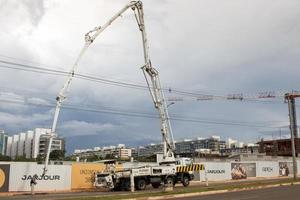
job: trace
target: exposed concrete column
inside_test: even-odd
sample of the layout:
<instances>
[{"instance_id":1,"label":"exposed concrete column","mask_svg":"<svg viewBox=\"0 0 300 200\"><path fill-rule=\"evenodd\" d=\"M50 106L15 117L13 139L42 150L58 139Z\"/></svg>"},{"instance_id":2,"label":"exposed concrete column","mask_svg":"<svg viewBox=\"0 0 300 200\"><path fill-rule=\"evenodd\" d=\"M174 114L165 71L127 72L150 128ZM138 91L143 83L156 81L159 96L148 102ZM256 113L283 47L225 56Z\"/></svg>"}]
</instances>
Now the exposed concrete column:
<instances>
[{"instance_id":1,"label":"exposed concrete column","mask_svg":"<svg viewBox=\"0 0 300 200\"><path fill-rule=\"evenodd\" d=\"M131 192L134 192L135 190L134 179L134 175L133 170L131 170L130 177L130 184Z\"/></svg>"}]
</instances>

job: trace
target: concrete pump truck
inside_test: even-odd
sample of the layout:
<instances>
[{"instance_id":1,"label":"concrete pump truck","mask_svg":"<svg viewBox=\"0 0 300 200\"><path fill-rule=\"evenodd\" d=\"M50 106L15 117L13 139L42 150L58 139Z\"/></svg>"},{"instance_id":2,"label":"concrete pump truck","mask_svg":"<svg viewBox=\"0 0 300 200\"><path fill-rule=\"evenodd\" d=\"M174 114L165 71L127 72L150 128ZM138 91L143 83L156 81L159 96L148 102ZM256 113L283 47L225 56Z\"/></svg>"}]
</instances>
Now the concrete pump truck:
<instances>
[{"instance_id":1,"label":"concrete pump truck","mask_svg":"<svg viewBox=\"0 0 300 200\"><path fill-rule=\"evenodd\" d=\"M52 138L54 138L59 113L62 102L66 99L66 93L75 75L75 71L81 58L88 48L95 40L99 34L107 28L127 10L132 9L142 37L144 61L144 65L141 67L151 96L155 107L159 113L163 146L163 153L157 156L157 164L154 166L144 166L117 171L110 167L102 172L95 174L95 187L103 187L118 190L133 190L134 186L138 190L143 190L150 183L155 189L161 185L165 185L173 187L177 182L181 182L184 186L188 186L193 177L193 171L201 170L202 165L196 165L192 164L191 159L183 158L175 159L174 154L175 147L166 103L160 81L158 72L152 65L149 55L149 49L144 20L143 5L141 1L131 1L123 8L118 12L107 22L102 26L97 27L85 34L85 44L74 64L65 83L59 93L56 99L56 108L49 142L48 149L45 161L44 174L46 174L49 160L49 156L51 149Z\"/></svg>"}]
</instances>

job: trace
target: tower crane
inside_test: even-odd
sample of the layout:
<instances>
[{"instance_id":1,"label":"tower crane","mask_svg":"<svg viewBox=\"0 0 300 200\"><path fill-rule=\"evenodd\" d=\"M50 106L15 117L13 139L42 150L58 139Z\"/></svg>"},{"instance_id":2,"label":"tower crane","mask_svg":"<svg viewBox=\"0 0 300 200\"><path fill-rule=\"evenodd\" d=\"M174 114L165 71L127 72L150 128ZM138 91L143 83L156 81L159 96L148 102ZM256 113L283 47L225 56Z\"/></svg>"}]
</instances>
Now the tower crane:
<instances>
[{"instance_id":1,"label":"tower crane","mask_svg":"<svg viewBox=\"0 0 300 200\"><path fill-rule=\"evenodd\" d=\"M43 174L46 174L48 166L50 152L53 138L56 134L55 135L59 115L62 104L67 98L66 94L70 86L72 81L75 76L75 72L78 67L78 65L84 54L89 47L102 32L106 29L127 10L131 8L133 10L135 18L142 36L143 49L144 59L144 64L141 68L147 83L149 91L153 101L155 107L158 111L160 117L160 121L163 145L163 161L168 162L174 161L174 147L173 136L170 122L168 114L166 102L164 96L161 85L158 71L152 65L149 55L149 49L146 31L145 27L144 18L143 5L141 1L131 1L111 18L111 19L102 26L97 27L85 34L85 44L81 50L73 66L72 66L68 76L63 86L59 92L56 98L56 106L51 132L49 135L49 142L45 161L44 170Z\"/></svg>"}]
</instances>

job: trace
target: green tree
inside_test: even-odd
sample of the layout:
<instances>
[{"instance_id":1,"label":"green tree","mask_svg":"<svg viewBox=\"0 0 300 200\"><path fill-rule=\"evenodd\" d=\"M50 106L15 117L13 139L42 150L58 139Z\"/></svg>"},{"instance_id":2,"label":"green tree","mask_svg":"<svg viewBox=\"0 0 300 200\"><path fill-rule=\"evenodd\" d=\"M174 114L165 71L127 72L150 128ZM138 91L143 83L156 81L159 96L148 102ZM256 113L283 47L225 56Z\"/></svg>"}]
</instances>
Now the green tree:
<instances>
[{"instance_id":1,"label":"green tree","mask_svg":"<svg viewBox=\"0 0 300 200\"><path fill-rule=\"evenodd\" d=\"M23 155L24 156L16 156L14 160L13 161L19 162L23 162L32 161L32 160L27 158Z\"/></svg>"},{"instance_id":2,"label":"green tree","mask_svg":"<svg viewBox=\"0 0 300 200\"><path fill-rule=\"evenodd\" d=\"M49 156L50 160L64 160L65 156L65 151L63 150L53 150L50 154Z\"/></svg>"},{"instance_id":3,"label":"green tree","mask_svg":"<svg viewBox=\"0 0 300 200\"><path fill-rule=\"evenodd\" d=\"M71 156L67 156L63 159L66 161L76 161L76 156L70 155Z\"/></svg>"},{"instance_id":4,"label":"green tree","mask_svg":"<svg viewBox=\"0 0 300 200\"><path fill-rule=\"evenodd\" d=\"M117 159L111 154L106 154L105 157L105 159L109 160L110 159Z\"/></svg>"},{"instance_id":5,"label":"green tree","mask_svg":"<svg viewBox=\"0 0 300 200\"><path fill-rule=\"evenodd\" d=\"M102 159L103 158L97 155L93 154L93 155L87 157L87 161L90 162L97 161Z\"/></svg>"},{"instance_id":6,"label":"green tree","mask_svg":"<svg viewBox=\"0 0 300 200\"><path fill-rule=\"evenodd\" d=\"M36 159L36 160L38 164L42 164L45 160L45 157L39 154Z\"/></svg>"},{"instance_id":7,"label":"green tree","mask_svg":"<svg viewBox=\"0 0 300 200\"><path fill-rule=\"evenodd\" d=\"M7 156L0 154L0 161L11 161L11 158L8 156Z\"/></svg>"}]
</instances>

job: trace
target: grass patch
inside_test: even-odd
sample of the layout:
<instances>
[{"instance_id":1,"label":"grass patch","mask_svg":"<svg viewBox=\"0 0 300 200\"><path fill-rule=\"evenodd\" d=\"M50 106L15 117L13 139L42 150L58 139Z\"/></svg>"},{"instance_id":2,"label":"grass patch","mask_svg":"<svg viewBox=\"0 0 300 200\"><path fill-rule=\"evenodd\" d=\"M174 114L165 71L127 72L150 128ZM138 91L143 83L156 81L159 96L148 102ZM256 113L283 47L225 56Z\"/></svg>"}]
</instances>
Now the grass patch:
<instances>
[{"instance_id":1,"label":"grass patch","mask_svg":"<svg viewBox=\"0 0 300 200\"><path fill-rule=\"evenodd\" d=\"M174 191L170 192L163 192L158 190L150 191L146 191L142 193L137 193L119 194L113 194L104 196L79 197L75 197L71 199L78 200L112 200L138 198L161 196L180 194L193 193L210 191L225 190L229 190L244 189L262 186L272 185L277 184L294 183L295 182L291 179L283 179L285 180L264 181L242 182L238 181L237 183L233 182L222 184L211 184L213 185L207 187L205 186L201 186L197 187L177 188ZM295 181L300 183L300 180Z\"/></svg>"}]
</instances>

